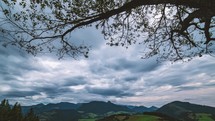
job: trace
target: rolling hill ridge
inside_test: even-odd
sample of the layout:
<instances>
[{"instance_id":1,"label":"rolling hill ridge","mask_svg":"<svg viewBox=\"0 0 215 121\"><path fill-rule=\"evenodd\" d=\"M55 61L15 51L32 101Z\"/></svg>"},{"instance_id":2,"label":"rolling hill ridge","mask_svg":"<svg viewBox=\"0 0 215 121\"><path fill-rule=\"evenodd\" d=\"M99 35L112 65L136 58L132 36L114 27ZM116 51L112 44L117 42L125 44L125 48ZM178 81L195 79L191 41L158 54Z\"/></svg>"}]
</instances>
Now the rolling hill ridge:
<instances>
[{"instance_id":1,"label":"rolling hill ridge","mask_svg":"<svg viewBox=\"0 0 215 121\"><path fill-rule=\"evenodd\" d=\"M175 101L170 103L169 103L163 106L156 111L157 112L170 116L174 118L179 119L185 121L199 121L200 116L201 117L204 117L210 119L205 121L215 121L215 109L214 107L206 106L202 105L194 104L187 102ZM202 121L204 121L203 119Z\"/></svg>"},{"instance_id":2,"label":"rolling hill ridge","mask_svg":"<svg viewBox=\"0 0 215 121\"><path fill-rule=\"evenodd\" d=\"M32 106L23 106L23 112L28 111L32 107L36 113L42 121L215 121L215 108L213 107L201 105L193 104L188 102L184 102L176 101L169 103L159 108L152 106L153 107L138 106L118 105L113 103L109 101L108 102L96 101L91 101L93 102L76 104L64 102L55 104L46 104L48 105L40 104Z\"/></svg>"}]
</instances>

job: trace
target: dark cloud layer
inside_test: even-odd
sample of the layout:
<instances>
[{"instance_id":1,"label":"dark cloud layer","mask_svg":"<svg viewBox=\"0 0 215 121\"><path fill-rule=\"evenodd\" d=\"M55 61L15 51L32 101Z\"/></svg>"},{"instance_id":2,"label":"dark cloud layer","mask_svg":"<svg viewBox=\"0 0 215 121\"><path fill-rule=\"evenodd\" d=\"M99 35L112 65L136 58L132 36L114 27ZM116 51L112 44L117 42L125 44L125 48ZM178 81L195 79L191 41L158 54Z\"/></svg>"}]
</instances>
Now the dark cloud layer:
<instances>
[{"instance_id":1,"label":"dark cloud layer","mask_svg":"<svg viewBox=\"0 0 215 121\"><path fill-rule=\"evenodd\" d=\"M134 95L130 92L126 92L126 90L111 88L112 87L108 88L104 89L106 88L92 88L88 87L87 90L89 93L97 94L105 97L108 96L121 97L130 96Z\"/></svg>"},{"instance_id":2,"label":"dark cloud layer","mask_svg":"<svg viewBox=\"0 0 215 121\"><path fill-rule=\"evenodd\" d=\"M10 92L6 92L6 93L2 95L8 98L15 98L13 97L18 98L16 97L20 98L18 97L23 97L35 95L38 95L39 93L35 91L8 91Z\"/></svg>"},{"instance_id":3,"label":"dark cloud layer","mask_svg":"<svg viewBox=\"0 0 215 121\"><path fill-rule=\"evenodd\" d=\"M118 59L111 63L107 63L106 66L108 68L113 69L117 71L128 70L133 73L137 73L141 72L142 73L152 71L156 69L156 68L160 66L160 63L158 63L154 60L153 59L149 60L145 60L139 59L132 60L125 58L122 58Z\"/></svg>"},{"instance_id":4,"label":"dark cloud layer","mask_svg":"<svg viewBox=\"0 0 215 121\"><path fill-rule=\"evenodd\" d=\"M76 76L74 77L66 78L65 81L65 83L63 83L63 86L72 86L83 85L87 83L87 78L83 76Z\"/></svg>"}]
</instances>

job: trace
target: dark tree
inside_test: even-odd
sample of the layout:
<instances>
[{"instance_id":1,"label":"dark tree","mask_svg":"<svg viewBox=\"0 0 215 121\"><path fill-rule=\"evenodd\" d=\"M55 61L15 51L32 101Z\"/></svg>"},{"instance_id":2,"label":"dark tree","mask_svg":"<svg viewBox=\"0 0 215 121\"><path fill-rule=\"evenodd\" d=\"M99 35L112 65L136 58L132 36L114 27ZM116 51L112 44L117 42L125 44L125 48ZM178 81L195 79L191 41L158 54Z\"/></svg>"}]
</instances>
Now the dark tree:
<instances>
[{"instance_id":1,"label":"dark tree","mask_svg":"<svg viewBox=\"0 0 215 121\"><path fill-rule=\"evenodd\" d=\"M1 102L0 107L0 121L8 121L9 119L10 112L11 110L10 106L8 102L9 101L5 99Z\"/></svg>"},{"instance_id":2,"label":"dark tree","mask_svg":"<svg viewBox=\"0 0 215 121\"><path fill-rule=\"evenodd\" d=\"M30 109L30 110L26 116L23 116L21 106L19 103L15 103L15 104L12 108L11 110L8 100L5 99L1 102L0 107L0 121L39 121L39 118L34 114L33 109Z\"/></svg>"},{"instance_id":3,"label":"dark tree","mask_svg":"<svg viewBox=\"0 0 215 121\"><path fill-rule=\"evenodd\" d=\"M19 103L15 103L15 104L12 109L10 113L10 117L9 115L10 118L10 121L22 121L23 117L22 114L21 105Z\"/></svg>"},{"instance_id":4,"label":"dark tree","mask_svg":"<svg viewBox=\"0 0 215 121\"><path fill-rule=\"evenodd\" d=\"M33 108L31 108L25 117L23 121L39 121L39 119L35 114L33 110Z\"/></svg>"},{"instance_id":5,"label":"dark tree","mask_svg":"<svg viewBox=\"0 0 215 121\"><path fill-rule=\"evenodd\" d=\"M154 56L158 57L160 59L166 59L174 61L179 60L187 60L197 56L201 56L204 54L214 54L214 45L215 37L214 33L215 21L215 0L32 0L31 2L11 0L3 0L0 2L1 8L1 15L5 16L0 18L1 41L5 47L9 44L15 45L34 55L40 52L44 52L48 51L53 52L57 52L60 58L66 55L74 57L81 55L88 57L89 48L84 45L76 45L74 41L80 41L78 40L73 40L70 35L74 31L79 28L94 26L99 29L110 46L123 46L127 47L132 44L138 43L143 45L143 58L148 58ZM18 6L20 10L14 10Z\"/></svg>"}]
</instances>

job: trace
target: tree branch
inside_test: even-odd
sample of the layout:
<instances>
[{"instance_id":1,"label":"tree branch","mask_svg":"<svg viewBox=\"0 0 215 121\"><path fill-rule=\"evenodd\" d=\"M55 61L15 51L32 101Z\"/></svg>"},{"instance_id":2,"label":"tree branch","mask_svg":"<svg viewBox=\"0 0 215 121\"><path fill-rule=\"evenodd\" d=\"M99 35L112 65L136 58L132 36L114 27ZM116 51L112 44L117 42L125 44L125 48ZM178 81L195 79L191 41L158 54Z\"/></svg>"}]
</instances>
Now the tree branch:
<instances>
[{"instance_id":1,"label":"tree branch","mask_svg":"<svg viewBox=\"0 0 215 121\"><path fill-rule=\"evenodd\" d=\"M204 18L206 19L205 22L205 28L204 29L206 40L205 44L207 44L211 41L210 32L209 32L211 20L213 18L210 17L208 18Z\"/></svg>"}]
</instances>

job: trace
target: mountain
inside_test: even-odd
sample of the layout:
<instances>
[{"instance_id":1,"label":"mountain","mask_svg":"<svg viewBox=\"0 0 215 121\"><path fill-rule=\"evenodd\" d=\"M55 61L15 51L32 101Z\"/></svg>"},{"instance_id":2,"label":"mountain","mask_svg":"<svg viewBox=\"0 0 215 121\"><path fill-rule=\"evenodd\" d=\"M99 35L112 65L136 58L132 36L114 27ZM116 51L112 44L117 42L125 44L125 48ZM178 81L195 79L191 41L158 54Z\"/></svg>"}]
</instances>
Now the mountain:
<instances>
[{"instance_id":1,"label":"mountain","mask_svg":"<svg viewBox=\"0 0 215 121\"><path fill-rule=\"evenodd\" d=\"M154 106L150 107L150 108L143 106L127 106L128 108L134 112L139 113L148 112L152 112L157 110L158 108Z\"/></svg>"},{"instance_id":2,"label":"mountain","mask_svg":"<svg viewBox=\"0 0 215 121\"><path fill-rule=\"evenodd\" d=\"M94 121L98 120L99 121L115 121L113 120L122 121L135 121L139 120L144 121L162 121L160 120L167 121L215 121L215 108L207 106L201 105L193 104L186 102L175 101L167 104L158 109L158 108L153 106L148 108L143 106L134 106L118 105L113 103L109 101L108 102L96 101L91 101L93 102L76 104L65 102L54 104L46 104L48 105L41 104L30 106L23 106L22 109L23 112L26 113L28 112L30 108L33 108L35 112L39 117L41 121Z\"/></svg>"},{"instance_id":3,"label":"mountain","mask_svg":"<svg viewBox=\"0 0 215 121\"><path fill-rule=\"evenodd\" d=\"M84 103L77 109L80 111L82 111L86 113L105 114L103 113L114 112L120 112L118 111L127 112L132 112L128 107L114 104L109 101L110 102L95 101L93 101L88 103Z\"/></svg>"},{"instance_id":4,"label":"mountain","mask_svg":"<svg viewBox=\"0 0 215 121\"><path fill-rule=\"evenodd\" d=\"M34 105L30 106L22 106L22 111L25 115L30 109L31 108L33 108L35 113L38 114L45 112L51 111L54 110L71 110L71 109L84 112L87 113L92 113L101 114L109 112L120 112L118 111L127 112L132 112L136 113L151 112L157 110L158 108L153 106L149 108L142 106L132 106L118 105L113 103L109 101L108 102L98 101L91 101L93 102L85 103L81 103L77 104L65 102L58 103L54 104L52 103L45 105L41 103L41 104Z\"/></svg>"},{"instance_id":5,"label":"mountain","mask_svg":"<svg viewBox=\"0 0 215 121\"><path fill-rule=\"evenodd\" d=\"M37 113L37 114L49 111L58 109L61 110L69 110L73 109L75 110L80 107L81 104L76 104L65 102L60 102L62 103L53 104L51 103L46 105L42 104L35 105L31 106L24 106L22 107L22 111L25 115L29 110L31 108L33 108L35 113Z\"/></svg>"},{"instance_id":6,"label":"mountain","mask_svg":"<svg viewBox=\"0 0 215 121\"><path fill-rule=\"evenodd\" d=\"M174 102L169 103L156 110L155 112L148 112L133 114L117 114L101 118L96 121L215 121L215 108L213 107L201 105L194 104L187 102L174 101ZM140 112L146 109L150 109L143 106L136 107L134 106L128 106L129 109L134 110L137 112ZM156 109L156 107L151 107L151 109Z\"/></svg>"},{"instance_id":7,"label":"mountain","mask_svg":"<svg viewBox=\"0 0 215 121\"><path fill-rule=\"evenodd\" d=\"M45 105L41 103L40 104L29 106L22 106L22 113L27 114L31 108L33 108L35 113L39 111L36 110L43 108Z\"/></svg>"},{"instance_id":8,"label":"mountain","mask_svg":"<svg viewBox=\"0 0 215 121\"><path fill-rule=\"evenodd\" d=\"M169 103L163 106L157 110L157 112L162 113L175 118L185 121L187 120L192 121L192 120L194 121L199 118L205 117L209 118L213 121L215 121L215 108L213 107L201 105L196 104L192 104L188 102L185 102L176 101Z\"/></svg>"},{"instance_id":9,"label":"mountain","mask_svg":"<svg viewBox=\"0 0 215 121\"><path fill-rule=\"evenodd\" d=\"M152 107L148 108L148 112L156 111L158 108L154 106L150 106Z\"/></svg>"},{"instance_id":10,"label":"mountain","mask_svg":"<svg viewBox=\"0 0 215 121\"><path fill-rule=\"evenodd\" d=\"M46 107L54 109L60 109L64 110L73 109L78 109L79 108L81 104L76 104L65 102L60 102L62 103L52 104L47 104Z\"/></svg>"}]
</instances>

